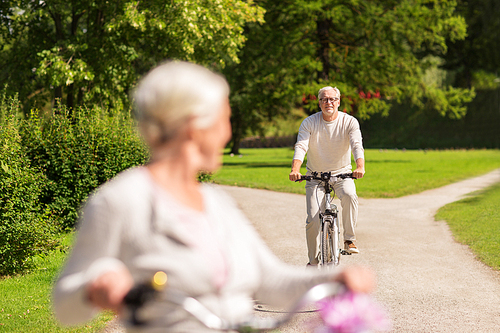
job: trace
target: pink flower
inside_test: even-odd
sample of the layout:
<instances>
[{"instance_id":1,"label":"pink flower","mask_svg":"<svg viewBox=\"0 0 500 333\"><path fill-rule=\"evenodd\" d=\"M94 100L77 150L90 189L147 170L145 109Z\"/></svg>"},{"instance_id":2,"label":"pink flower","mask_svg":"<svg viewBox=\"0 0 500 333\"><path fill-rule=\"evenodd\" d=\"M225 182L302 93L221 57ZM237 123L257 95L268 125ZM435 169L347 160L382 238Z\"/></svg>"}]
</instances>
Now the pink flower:
<instances>
[{"instance_id":1,"label":"pink flower","mask_svg":"<svg viewBox=\"0 0 500 333\"><path fill-rule=\"evenodd\" d=\"M319 312L326 328L323 332L334 333L354 333L384 331L389 331L392 327L391 322L386 312L374 299L367 295L348 292L337 297L325 300L319 302Z\"/></svg>"}]
</instances>

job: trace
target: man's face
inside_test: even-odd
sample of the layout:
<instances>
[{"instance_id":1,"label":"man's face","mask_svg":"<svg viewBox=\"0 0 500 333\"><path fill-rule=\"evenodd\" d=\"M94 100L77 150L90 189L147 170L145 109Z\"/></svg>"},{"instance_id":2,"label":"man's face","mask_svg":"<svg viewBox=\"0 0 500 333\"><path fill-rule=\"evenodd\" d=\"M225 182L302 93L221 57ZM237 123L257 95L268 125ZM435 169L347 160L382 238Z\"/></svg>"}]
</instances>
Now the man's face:
<instances>
[{"instance_id":1,"label":"man's face","mask_svg":"<svg viewBox=\"0 0 500 333\"><path fill-rule=\"evenodd\" d=\"M320 108L325 116L333 116L338 110L338 108L340 104L340 97L336 92L335 90L331 89L324 92L319 101L319 104Z\"/></svg>"}]
</instances>

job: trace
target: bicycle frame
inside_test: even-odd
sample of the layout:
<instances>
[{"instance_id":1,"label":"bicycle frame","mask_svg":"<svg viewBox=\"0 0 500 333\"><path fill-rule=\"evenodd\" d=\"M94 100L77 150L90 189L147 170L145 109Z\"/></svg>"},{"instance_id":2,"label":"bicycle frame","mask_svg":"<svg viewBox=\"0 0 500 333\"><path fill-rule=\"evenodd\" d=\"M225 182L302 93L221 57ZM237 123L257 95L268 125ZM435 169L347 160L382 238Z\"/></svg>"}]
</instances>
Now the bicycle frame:
<instances>
[{"instance_id":1,"label":"bicycle frame","mask_svg":"<svg viewBox=\"0 0 500 333\"><path fill-rule=\"evenodd\" d=\"M309 181L314 180L318 180L321 182L317 185L324 188L325 194L325 206L324 210L321 210L321 206L318 200L318 205L320 208L319 219L320 217L320 238L321 242L320 247L320 252L319 265L323 267L336 266L340 264L340 255L351 255L347 251L343 250L340 241L340 227L338 215L339 212L337 206L331 202L334 196L330 195L333 191L333 187L330 182L334 182L339 179L354 178L352 174L344 174L334 175L330 172L314 172L309 176L302 176L300 180L305 180Z\"/></svg>"}]
</instances>

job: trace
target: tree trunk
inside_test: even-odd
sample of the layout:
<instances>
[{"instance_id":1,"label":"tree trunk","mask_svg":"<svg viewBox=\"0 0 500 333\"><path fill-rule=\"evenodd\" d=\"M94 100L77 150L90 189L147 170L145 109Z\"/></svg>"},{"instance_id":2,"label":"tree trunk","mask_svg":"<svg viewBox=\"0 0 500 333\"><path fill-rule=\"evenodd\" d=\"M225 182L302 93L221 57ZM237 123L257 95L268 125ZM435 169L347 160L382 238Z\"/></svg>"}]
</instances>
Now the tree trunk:
<instances>
[{"instance_id":1,"label":"tree trunk","mask_svg":"<svg viewBox=\"0 0 500 333\"><path fill-rule=\"evenodd\" d=\"M242 126L243 120L242 118L245 117L241 114L241 110L237 107L235 105L232 109L231 125L232 127L231 153L234 154L239 154L239 148L245 126Z\"/></svg>"},{"instance_id":2,"label":"tree trunk","mask_svg":"<svg viewBox=\"0 0 500 333\"><path fill-rule=\"evenodd\" d=\"M70 116L73 112L74 104L74 84L70 84L67 88L66 106L67 106L69 114Z\"/></svg>"},{"instance_id":3,"label":"tree trunk","mask_svg":"<svg viewBox=\"0 0 500 333\"><path fill-rule=\"evenodd\" d=\"M63 91L61 86L58 86L54 88L54 98L52 104L52 109L57 112L57 107L61 104L62 100Z\"/></svg>"},{"instance_id":4,"label":"tree trunk","mask_svg":"<svg viewBox=\"0 0 500 333\"><path fill-rule=\"evenodd\" d=\"M235 155L239 154L239 148L241 140L240 136L238 135L234 136L233 135L232 141L232 145L230 153Z\"/></svg>"},{"instance_id":5,"label":"tree trunk","mask_svg":"<svg viewBox=\"0 0 500 333\"><path fill-rule=\"evenodd\" d=\"M319 42L318 56L323 66L322 70L318 72L318 79L328 80L331 67L330 62L329 56L330 46L330 40L329 31L331 24L331 20L327 19L324 19L317 21L317 35Z\"/></svg>"}]
</instances>

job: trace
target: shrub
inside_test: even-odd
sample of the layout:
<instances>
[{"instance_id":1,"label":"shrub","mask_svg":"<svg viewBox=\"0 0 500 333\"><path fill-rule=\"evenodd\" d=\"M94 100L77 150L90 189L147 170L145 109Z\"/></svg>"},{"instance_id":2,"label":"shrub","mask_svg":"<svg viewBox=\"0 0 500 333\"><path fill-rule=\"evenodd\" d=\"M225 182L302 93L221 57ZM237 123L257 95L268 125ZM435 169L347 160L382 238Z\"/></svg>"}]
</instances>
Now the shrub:
<instances>
[{"instance_id":1,"label":"shrub","mask_svg":"<svg viewBox=\"0 0 500 333\"><path fill-rule=\"evenodd\" d=\"M47 184L44 189L43 196L43 201L51 212L61 217L59 228L63 230L73 228L77 219L80 206L91 191L124 169L145 163L148 158L148 151L136 131L134 123L130 116L122 113L109 113L97 107L91 109L80 108L70 113L64 108L60 107L50 117L42 117L34 111L28 115L21 128L21 133L27 154L33 165L42 169L47 178Z\"/></svg>"},{"instance_id":2,"label":"shrub","mask_svg":"<svg viewBox=\"0 0 500 333\"><path fill-rule=\"evenodd\" d=\"M208 183L213 182L213 174L208 172L206 172L202 171L198 173L197 178L198 182L202 183L204 182Z\"/></svg>"},{"instance_id":3,"label":"shrub","mask_svg":"<svg viewBox=\"0 0 500 333\"><path fill-rule=\"evenodd\" d=\"M9 100L2 98L0 102L0 276L16 274L32 266L30 258L35 255L45 253L56 245L52 225L48 220L48 216L44 215L39 199L44 184L45 178L43 174L31 166L21 146L21 139L18 132L18 104L15 99Z\"/></svg>"}]
</instances>

